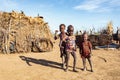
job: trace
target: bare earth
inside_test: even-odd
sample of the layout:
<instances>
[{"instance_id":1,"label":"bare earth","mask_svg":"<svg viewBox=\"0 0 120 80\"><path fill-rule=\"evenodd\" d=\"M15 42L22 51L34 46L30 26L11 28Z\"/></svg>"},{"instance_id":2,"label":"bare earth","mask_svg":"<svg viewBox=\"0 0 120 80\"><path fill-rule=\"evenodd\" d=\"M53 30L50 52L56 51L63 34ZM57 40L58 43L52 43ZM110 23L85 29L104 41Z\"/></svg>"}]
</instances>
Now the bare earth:
<instances>
[{"instance_id":1,"label":"bare earth","mask_svg":"<svg viewBox=\"0 0 120 80\"><path fill-rule=\"evenodd\" d=\"M93 61L93 68L94 72L89 72L90 68L87 62L87 65L88 71L83 71L81 70L83 66L82 65L81 57L80 56L77 49L77 68L78 72L74 72L72 71L73 59L71 55L69 66L69 68L68 72L65 72L61 67L61 59L59 56L59 49L57 44L55 44L54 49L52 52L38 53L31 53L7 54L0 54L0 80L120 80L120 51L118 50L93 50L92 63Z\"/></svg>"}]
</instances>

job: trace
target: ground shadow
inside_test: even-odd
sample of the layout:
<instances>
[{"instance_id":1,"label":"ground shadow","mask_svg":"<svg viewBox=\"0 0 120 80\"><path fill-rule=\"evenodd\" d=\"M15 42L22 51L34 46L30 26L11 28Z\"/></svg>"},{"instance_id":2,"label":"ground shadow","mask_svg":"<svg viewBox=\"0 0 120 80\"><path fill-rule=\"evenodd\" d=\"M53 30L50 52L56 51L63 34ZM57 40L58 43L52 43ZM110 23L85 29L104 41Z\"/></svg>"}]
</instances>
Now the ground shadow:
<instances>
[{"instance_id":1,"label":"ground shadow","mask_svg":"<svg viewBox=\"0 0 120 80\"><path fill-rule=\"evenodd\" d=\"M57 62L52 61L43 59L37 59L29 57L22 56L18 56L22 59L20 60L26 61L26 62L29 66L33 66L29 63L41 64L39 65L51 67L53 68L62 69L62 64Z\"/></svg>"}]
</instances>

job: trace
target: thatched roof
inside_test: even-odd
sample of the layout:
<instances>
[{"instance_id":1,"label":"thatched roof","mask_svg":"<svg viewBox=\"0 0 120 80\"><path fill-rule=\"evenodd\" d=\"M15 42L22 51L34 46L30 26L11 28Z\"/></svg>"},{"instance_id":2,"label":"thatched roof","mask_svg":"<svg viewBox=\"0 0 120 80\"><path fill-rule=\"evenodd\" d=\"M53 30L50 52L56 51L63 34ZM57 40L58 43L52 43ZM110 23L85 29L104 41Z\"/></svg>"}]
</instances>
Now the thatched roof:
<instances>
[{"instance_id":1,"label":"thatched roof","mask_svg":"<svg viewBox=\"0 0 120 80\"><path fill-rule=\"evenodd\" d=\"M5 50L7 45L7 47L8 53L10 48L14 48L15 50L15 52L26 52L31 51L36 40L44 39L45 41L52 42L52 35L49 28L48 23L46 23L43 19L43 17L38 16L33 18L33 17L26 16L24 13L25 12L18 13L20 12L17 12L13 11L9 13L7 12L2 12L0 15L0 28L5 30L3 31L5 34L4 36L5 40L4 38L4 44L3 42L3 41L2 41L0 46L1 46L2 50L3 49L2 51L4 51L4 49L2 48L5 47ZM38 50L41 51L50 51L52 46L53 45L51 45L47 46L44 50ZM41 42L38 42L38 44L41 44ZM42 43L45 44L46 46L46 43ZM1 45L2 45L5 45L3 46L2 46ZM8 32L6 33L4 32ZM38 51L37 49L36 51ZM48 48L50 49L47 49Z\"/></svg>"}]
</instances>

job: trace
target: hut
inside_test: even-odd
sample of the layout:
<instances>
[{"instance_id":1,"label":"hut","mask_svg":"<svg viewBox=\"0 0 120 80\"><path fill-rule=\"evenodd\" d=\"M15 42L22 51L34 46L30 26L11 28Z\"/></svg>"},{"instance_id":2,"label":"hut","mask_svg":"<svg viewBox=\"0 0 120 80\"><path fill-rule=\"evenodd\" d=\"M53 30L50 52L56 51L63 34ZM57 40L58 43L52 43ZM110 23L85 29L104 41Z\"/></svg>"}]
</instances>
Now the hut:
<instances>
[{"instance_id":1,"label":"hut","mask_svg":"<svg viewBox=\"0 0 120 80\"><path fill-rule=\"evenodd\" d=\"M53 41L53 36L49 28L48 23L44 21L43 17L39 16L35 17L30 17L25 15L23 11L21 13L13 11L11 12L1 12L0 15L0 51L4 53L21 52L34 52L51 51L53 47L52 39Z\"/></svg>"}]
</instances>

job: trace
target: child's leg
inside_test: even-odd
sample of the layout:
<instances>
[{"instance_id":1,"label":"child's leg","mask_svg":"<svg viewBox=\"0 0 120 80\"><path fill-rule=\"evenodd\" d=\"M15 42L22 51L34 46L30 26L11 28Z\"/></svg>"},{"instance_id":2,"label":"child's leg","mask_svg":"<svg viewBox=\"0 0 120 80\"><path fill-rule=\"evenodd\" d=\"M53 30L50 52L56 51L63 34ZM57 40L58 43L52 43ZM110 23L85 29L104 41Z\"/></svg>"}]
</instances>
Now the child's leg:
<instances>
[{"instance_id":1,"label":"child's leg","mask_svg":"<svg viewBox=\"0 0 120 80\"><path fill-rule=\"evenodd\" d=\"M63 63L63 68L65 68L67 59L67 56L65 48L64 47L63 54L63 59L62 57Z\"/></svg>"},{"instance_id":2,"label":"child's leg","mask_svg":"<svg viewBox=\"0 0 120 80\"><path fill-rule=\"evenodd\" d=\"M68 69L69 60L70 56L70 52L66 52L66 72Z\"/></svg>"},{"instance_id":3,"label":"child's leg","mask_svg":"<svg viewBox=\"0 0 120 80\"><path fill-rule=\"evenodd\" d=\"M76 66L76 58L77 60L76 53L74 52L70 53L72 54L74 60L73 65L73 71L77 71L75 70Z\"/></svg>"},{"instance_id":4,"label":"child's leg","mask_svg":"<svg viewBox=\"0 0 120 80\"><path fill-rule=\"evenodd\" d=\"M86 58L84 57L82 57L83 65L83 70L86 70Z\"/></svg>"},{"instance_id":5,"label":"child's leg","mask_svg":"<svg viewBox=\"0 0 120 80\"><path fill-rule=\"evenodd\" d=\"M63 69L64 69L66 65L67 58L66 51L63 55L62 59L63 65Z\"/></svg>"},{"instance_id":6,"label":"child's leg","mask_svg":"<svg viewBox=\"0 0 120 80\"><path fill-rule=\"evenodd\" d=\"M64 49L60 48L60 56L62 60L62 68L64 68L64 61L63 50Z\"/></svg>"},{"instance_id":7,"label":"child's leg","mask_svg":"<svg viewBox=\"0 0 120 80\"><path fill-rule=\"evenodd\" d=\"M64 54L62 57L62 67L64 70L65 61Z\"/></svg>"},{"instance_id":8,"label":"child's leg","mask_svg":"<svg viewBox=\"0 0 120 80\"><path fill-rule=\"evenodd\" d=\"M60 56L62 59L63 55L63 50L64 49L60 48Z\"/></svg>"},{"instance_id":9,"label":"child's leg","mask_svg":"<svg viewBox=\"0 0 120 80\"><path fill-rule=\"evenodd\" d=\"M91 68L91 72L93 72L92 65L91 58L89 58L91 57L87 58L90 66Z\"/></svg>"}]
</instances>

